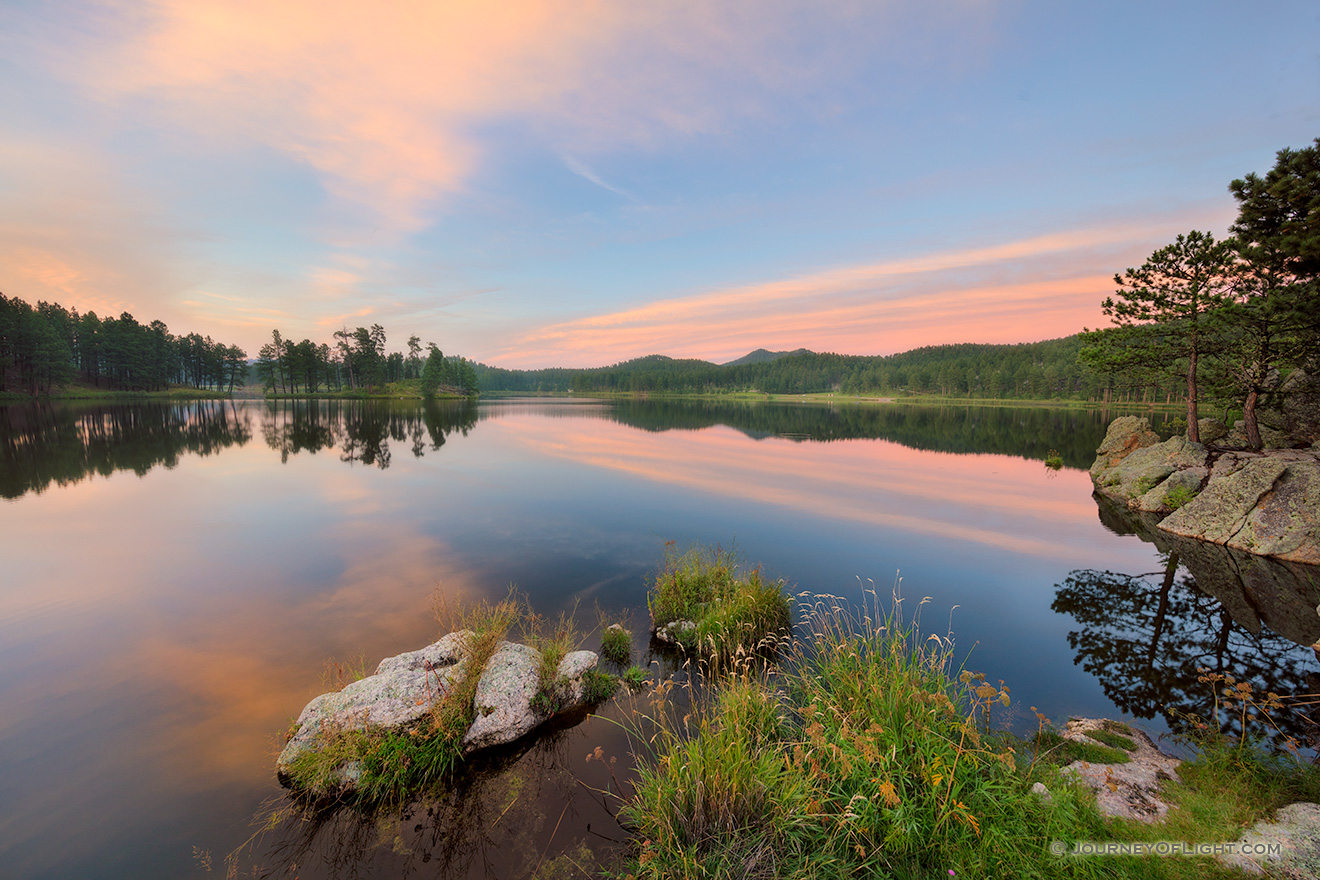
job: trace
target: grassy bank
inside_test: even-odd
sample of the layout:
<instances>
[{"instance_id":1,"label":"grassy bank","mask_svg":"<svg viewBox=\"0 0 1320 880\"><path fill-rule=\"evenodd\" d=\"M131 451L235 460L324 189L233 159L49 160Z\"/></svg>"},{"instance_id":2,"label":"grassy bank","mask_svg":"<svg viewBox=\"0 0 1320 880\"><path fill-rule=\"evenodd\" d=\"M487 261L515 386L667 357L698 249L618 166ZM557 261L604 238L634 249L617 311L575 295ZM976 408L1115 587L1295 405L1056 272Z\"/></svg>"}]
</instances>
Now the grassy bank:
<instances>
[{"instance_id":1,"label":"grassy bank","mask_svg":"<svg viewBox=\"0 0 1320 880\"><path fill-rule=\"evenodd\" d=\"M416 380L404 380L369 389L358 389L333 391L325 390L312 393L284 393L267 390L264 394L266 400L427 400L421 389L420 382ZM469 396L464 394L461 389L439 389L429 399L464 399Z\"/></svg>"},{"instance_id":2,"label":"grassy bank","mask_svg":"<svg viewBox=\"0 0 1320 880\"><path fill-rule=\"evenodd\" d=\"M920 405L1046 408L1135 412L1185 412L1186 402L1157 403L1134 401L1098 401L1058 398L1023 399L1011 398L965 397L906 393L902 392L854 394L823 392L788 394L741 391L699 393L687 392L618 392L585 391L575 392L482 392L487 397L571 397L589 399L606 399L705 400L728 401L851 404L909 404Z\"/></svg>"},{"instance_id":3,"label":"grassy bank","mask_svg":"<svg viewBox=\"0 0 1320 880\"><path fill-rule=\"evenodd\" d=\"M0 402L65 401L121 401L125 402L142 401L210 400L229 399L231 395L227 392L207 389L199 389L181 386L158 391L126 391L103 389L86 386L73 386L34 398L29 394L10 392L0 393Z\"/></svg>"},{"instance_id":4,"label":"grassy bank","mask_svg":"<svg viewBox=\"0 0 1320 880\"><path fill-rule=\"evenodd\" d=\"M635 793L621 815L636 833L635 853L622 872L643 878L726 877L1241 877L1207 858L1071 857L1051 854L1054 841L1173 841L1216 843L1238 839L1243 826L1288 802L1320 795L1317 773L1239 743L1204 740L1200 758L1184 765L1183 783L1167 787L1175 807L1166 823L1152 826L1102 819L1090 792L1060 775L1058 765L1069 760L1110 761L1122 755L1130 741L1120 726L1109 732L1105 750L1082 755L1046 731L1031 741L990 733L993 714L1010 703L1009 688L954 666L950 643L936 637L921 641L916 625L905 625L893 611L886 619L857 618L833 603L809 609L809 637L793 648L779 674L737 672L719 681L680 717L663 698L653 700L637 732L652 748L639 767ZM1052 793L1050 803L1031 792L1038 781Z\"/></svg>"}]
</instances>

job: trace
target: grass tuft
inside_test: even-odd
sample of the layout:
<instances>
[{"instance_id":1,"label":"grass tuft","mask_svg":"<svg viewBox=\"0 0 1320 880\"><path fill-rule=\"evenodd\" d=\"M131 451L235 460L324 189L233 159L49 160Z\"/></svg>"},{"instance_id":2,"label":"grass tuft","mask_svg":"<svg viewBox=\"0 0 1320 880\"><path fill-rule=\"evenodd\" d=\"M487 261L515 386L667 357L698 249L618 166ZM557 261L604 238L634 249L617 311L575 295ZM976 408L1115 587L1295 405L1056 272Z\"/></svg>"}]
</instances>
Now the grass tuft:
<instances>
[{"instance_id":1,"label":"grass tuft","mask_svg":"<svg viewBox=\"0 0 1320 880\"><path fill-rule=\"evenodd\" d=\"M585 701L590 705L598 704L612 698L618 690L622 682L622 678L594 668L588 670L583 674L584 694Z\"/></svg>"},{"instance_id":2,"label":"grass tuft","mask_svg":"<svg viewBox=\"0 0 1320 880\"><path fill-rule=\"evenodd\" d=\"M718 547L713 550L694 548L678 554L672 541L665 546L665 565L647 596L653 632L669 627L671 635L684 650L698 653L717 665L749 652L773 649L791 624L790 601L782 581L766 581L758 568L745 573L740 571L735 554Z\"/></svg>"},{"instance_id":3,"label":"grass tuft","mask_svg":"<svg viewBox=\"0 0 1320 880\"><path fill-rule=\"evenodd\" d=\"M635 692L642 690L649 679L649 670L639 666L630 666L620 677L622 682L630 691Z\"/></svg>"},{"instance_id":4,"label":"grass tuft","mask_svg":"<svg viewBox=\"0 0 1320 880\"><path fill-rule=\"evenodd\" d=\"M632 640L631 633L619 623L604 627L601 638L601 654L606 660L622 666L628 663L632 656Z\"/></svg>"}]
</instances>

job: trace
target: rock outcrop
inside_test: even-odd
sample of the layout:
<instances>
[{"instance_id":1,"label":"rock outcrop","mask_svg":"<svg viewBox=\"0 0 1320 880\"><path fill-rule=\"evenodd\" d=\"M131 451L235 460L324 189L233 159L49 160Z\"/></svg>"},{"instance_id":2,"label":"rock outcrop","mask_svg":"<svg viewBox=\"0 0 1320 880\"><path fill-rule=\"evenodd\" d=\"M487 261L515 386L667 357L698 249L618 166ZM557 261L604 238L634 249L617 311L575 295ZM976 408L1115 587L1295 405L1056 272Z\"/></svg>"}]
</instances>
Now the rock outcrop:
<instances>
[{"instance_id":1,"label":"rock outcrop","mask_svg":"<svg viewBox=\"0 0 1320 880\"><path fill-rule=\"evenodd\" d=\"M1109 428L1090 473L1098 493L1127 504L1132 510L1167 515L1155 528L1171 534L1208 541L1247 552L1307 564L1320 564L1320 449L1271 449L1260 452L1233 450L1211 441L1206 446L1178 437L1162 442L1150 429L1149 420L1130 416L1116 419ZM1230 442L1234 436L1230 432L1222 441Z\"/></svg>"},{"instance_id":2,"label":"rock outcrop","mask_svg":"<svg viewBox=\"0 0 1320 880\"><path fill-rule=\"evenodd\" d=\"M1271 820L1262 820L1246 830L1238 841L1238 852L1218 856L1219 861L1249 874L1264 875L1291 880L1309 880L1320 875L1320 804L1300 802L1288 805L1277 811Z\"/></svg>"},{"instance_id":3,"label":"rock outcrop","mask_svg":"<svg viewBox=\"0 0 1320 880\"><path fill-rule=\"evenodd\" d=\"M1166 518L1158 526L1161 530L1186 537L1196 538L1262 555L1311 564L1320 564L1320 458L1308 452L1289 450L1244 461L1240 467L1209 480L1200 494Z\"/></svg>"},{"instance_id":4,"label":"rock outcrop","mask_svg":"<svg viewBox=\"0 0 1320 880\"><path fill-rule=\"evenodd\" d=\"M376 729L412 729L426 720L436 706L470 675L479 674L473 701L473 721L461 740L464 754L516 741L553 717L582 709L586 702L585 674L596 666L597 654L586 650L568 653L558 666L554 697L549 707L533 705L540 688L540 653L525 645L503 641L481 670L471 670L471 631L450 633L428 647L381 660L374 674L347 685L342 691L323 694L310 701L299 716L295 732L277 759L277 772L285 778L300 754L324 747L330 738L348 731ZM359 770L347 764L337 776L342 788L353 789Z\"/></svg>"},{"instance_id":5,"label":"rock outcrop","mask_svg":"<svg viewBox=\"0 0 1320 880\"><path fill-rule=\"evenodd\" d=\"M1106 764L1078 761L1063 767L1063 772L1078 779L1095 793L1098 810L1103 816L1152 823L1164 820L1170 809L1161 792L1164 781L1176 781L1180 760L1160 752L1148 735L1127 725L1118 725L1136 747L1127 751L1129 762ZM1214 855L1221 863L1250 874L1298 880L1320 876L1320 804L1301 802L1286 806L1247 829L1235 840L1227 841L1227 851ZM1117 726L1111 720L1078 718L1069 722L1061 736L1079 743L1101 744L1089 734ZM1048 806L1055 798L1038 782L1031 790Z\"/></svg>"},{"instance_id":6,"label":"rock outcrop","mask_svg":"<svg viewBox=\"0 0 1320 880\"><path fill-rule=\"evenodd\" d=\"M1136 747L1128 752L1129 762L1106 764L1078 761L1063 767L1063 773L1075 776L1095 792L1098 809L1104 816L1136 820L1149 823L1164 819L1170 806L1161 799L1160 788L1164 780L1177 780L1177 768L1182 761L1161 752L1144 732L1124 725L1124 735L1130 738ZM1089 735L1114 724L1103 719L1079 719L1070 720L1061 735L1066 739L1096 745L1104 745Z\"/></svg>"}]
</instances>

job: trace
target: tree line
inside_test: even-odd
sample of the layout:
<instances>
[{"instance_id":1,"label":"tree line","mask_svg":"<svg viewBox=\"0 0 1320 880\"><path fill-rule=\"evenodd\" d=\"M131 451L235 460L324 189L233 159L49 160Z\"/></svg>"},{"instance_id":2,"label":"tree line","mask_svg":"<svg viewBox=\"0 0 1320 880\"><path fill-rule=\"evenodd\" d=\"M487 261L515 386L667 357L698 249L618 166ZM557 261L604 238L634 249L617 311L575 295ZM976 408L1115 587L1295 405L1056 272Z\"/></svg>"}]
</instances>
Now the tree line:
<instances>
[{"instance_id":1,"label":"tree line","mask_svg":"<svg viewBox=\"0 0 1320 880\"><path fill-rule=\"evenodd\" d=\"M1274 168L1262 177L1252 173L1228 184L1240 210L1227 239L1217 242L1211 233L1193 230L1151 254L1143 265L1114 276L1118 291L1102 303L1114 326L1083 334L1083 360L1096 370L1145 382L1179 381L1184 387L1188 440L1199 442L1199 404L1203 401L1231 401L1242 408L1248 442L1254 449L1263 446L1256 415L1261 400L1284 389L1289 373L1301 369L1315 376L1320 368L1320 140L1309 148L1279 150Z\"/></svg>"},{"instance_id":2,"label":"tree line","mask_svg":"<svg viewBox=\"0 0 1320 880\"><path fill-rule=\"evenodd\" d=\"M1079 360L1082 340L1077 335L1038 342L1014 344L961 344L928 346L889 356L860 356L798 351L759 361L720 365L701 360L677 359L653 355L602 368L587 369L509 370L477 365L482 391L536 392L553 391L593 392L728 393L806 394L832 391L862 395L926 394L962 398L999 399L1128 400L1168 402L1179 399L1179 384L1171 379L1152 384L1120 373L1097 371Z\"/></svg>"},{"instance_id":3,"label":"tree line","mask_svg":"<svg viewBox=\"0 0 1320 880\"><path fill-rule=\"evenodd\" d=\"M242 349L196 333L175 336L161 320L141 323L128 313L102 319L92 310L84 314L56 303L39 302L35 308L23 300L0 295L0 391L44 395L79 378L96 388L136 391L162 390L173 384L228 391L244 383L247 370L246 354Z\"/></svg>"},{"instance_id":4,"label":"tree line","mask_svg":"<svg viewBox=\"0 0 1320 880\"><path fill-rule=\"evenodd\" d=\"M255 366L257 378L268 391L285 394L314 394L321 391L374 390L390 384L416 380L424 396L433 396L439 389L474 396L478 389L477 373L473 363L460 356L446 357L435 343L429 343L424 358L420 338L414 334L407 340L407 351L386 352L386 331L378 322L369 328L341 329L333 333L334 344L317 344L308 339L296 343L285 339L278 329L272 330L272 339L261 347Z\"/></svg>"}]
</instances>

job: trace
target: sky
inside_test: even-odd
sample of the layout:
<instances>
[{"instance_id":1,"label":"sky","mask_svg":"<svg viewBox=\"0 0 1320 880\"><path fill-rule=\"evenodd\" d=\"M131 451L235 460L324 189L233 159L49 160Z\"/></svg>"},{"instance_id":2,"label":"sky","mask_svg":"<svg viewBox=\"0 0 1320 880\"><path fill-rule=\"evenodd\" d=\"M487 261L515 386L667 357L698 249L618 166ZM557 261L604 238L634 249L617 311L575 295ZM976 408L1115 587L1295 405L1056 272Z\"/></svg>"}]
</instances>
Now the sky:
<instances>
[{"instance_id":1,"label":"sky","mask_svg":"<svg viewBox=\"0 0 1320 880\"><path fill-rule=\"evenodd\" d=\"M513 368L601 366L652 353L725 362L760 347L881 355L939 343L1036 341L1106 324L1100 308L1115 275L1192 228L1224 236L1236 213L1228 181L1271 168L1278 149L1308 147L1320 134L1320 6L1314 0L1083 2L1016 0L653 0L339 2L324 0L0 0L0 293L167 324L174 333L198 332L255 354L272 334L329 343L336 328L383 325L389 350L405 350L408 335L488 364Z\"/></svg>"}]
</instances>

